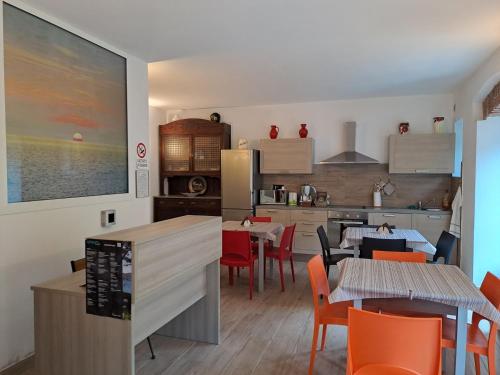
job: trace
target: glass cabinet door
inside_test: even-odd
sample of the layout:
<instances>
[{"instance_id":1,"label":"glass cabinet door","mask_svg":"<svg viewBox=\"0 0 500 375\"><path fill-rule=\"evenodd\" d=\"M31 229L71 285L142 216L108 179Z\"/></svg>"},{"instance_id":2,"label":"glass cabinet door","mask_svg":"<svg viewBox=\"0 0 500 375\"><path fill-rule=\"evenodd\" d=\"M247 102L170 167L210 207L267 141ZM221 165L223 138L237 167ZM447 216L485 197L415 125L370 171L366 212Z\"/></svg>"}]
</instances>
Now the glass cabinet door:
<instances>
[{"instance_id":1,"label":"glass cabinet door","mask_svg":"<svg viewBox=\"0 0 500 375\"><path fill-rule=\"evenodd\" d=\"M188 135L169 135L167 136L163 136L162 142L163 148L162 152L163 154L163 172L189 172L190 168L191 142L191 137Z\"/></svg>"},{"instance_id":2,"label":"glass cabinet door","mask_svg":"<svg viewBox=\"0 0 500 375\"><path fill-rule=\"evenodd\" d=\"M194 136L194 171L199 172L220 171L221 147L221 136Z\"/></svg>"}]
</instances>

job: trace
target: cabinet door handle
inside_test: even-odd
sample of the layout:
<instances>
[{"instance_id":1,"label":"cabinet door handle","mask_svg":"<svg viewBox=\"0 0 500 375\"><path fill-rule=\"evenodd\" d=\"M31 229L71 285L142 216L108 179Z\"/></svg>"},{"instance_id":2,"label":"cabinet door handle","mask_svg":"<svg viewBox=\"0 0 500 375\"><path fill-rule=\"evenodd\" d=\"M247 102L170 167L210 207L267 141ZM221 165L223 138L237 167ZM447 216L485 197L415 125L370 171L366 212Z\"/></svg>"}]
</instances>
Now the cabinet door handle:
<instances>
[{"instance_id":1,"label":"cabinet door handle","mask_svg":"<svg viewBox=\"0 0 500 375\"><path fill-rule=\"evenodd\" d=\"M316 224L308 222L303 222L300 224L305 225L310 225L311 226Z\"/></svg>"},{"instance_id":2,"label":"cabinet door handle","mask_svg":"<svg viewBox=\"0 0 500 375\"><path fill-rule=\"evenodd\" d=\"M180 205L184 205L184 202L183 201L179 201L178 204Z\"/></svg>"},{"instance_id":3,"label":"cabinet door handle","mask_svg":"<svg viewBox=\"0 0 500 375\"><path fill-rule=\"evenodd\" d=\"M428 215L427 217L430 219L441 219L442 217L438 215Z\"/></svg>"},{"instance_id":4,"label":"cabinet door handle","mask_svg":"<svg viewBox=\"0 0 500 375\"><path fill-rule=\"evenodd\" d=\"M394 217L397 215L393 214L384 214L381 216L386 217Z\"/></svg>"},{"instance_id":5,"label":"cabinet door handle","mask_svg":"<svg viewBox=\"0 0 500 375\"><path fill-rule=\"evenodd\" d=\"M314 211L303 211L303 214L314 214Z\"/></svg>"},{"instance_id":6,"label":"cabinet door handle","mask_svg":"<svg viewBox=\"0 0 500 375\"><path fill-rule=\"evenodd\" d=\"M195 202L190 202L191 205L195 205L197 203Z\"/></svg>"},{"instance_id":7,"label":"cabinet door handle","mask_svg":"<svg viewBox=\"0 0 500 375\"><path fill-rule=\"evenodd\" d=\"M275 210L266 210L266 212L271 213L275 213L279 211Z\"/></svg>"},{"instance_id":8,"label":"cabinet door handle","mask_svg":"<svg viewBox=\"0 0 500 375\"><path fill-rule=\"evenodd\" d=\"M307 237L313 237L317 235L310 233L309 233L302 233L302 236Z\"/></svg>"}]
</instances>

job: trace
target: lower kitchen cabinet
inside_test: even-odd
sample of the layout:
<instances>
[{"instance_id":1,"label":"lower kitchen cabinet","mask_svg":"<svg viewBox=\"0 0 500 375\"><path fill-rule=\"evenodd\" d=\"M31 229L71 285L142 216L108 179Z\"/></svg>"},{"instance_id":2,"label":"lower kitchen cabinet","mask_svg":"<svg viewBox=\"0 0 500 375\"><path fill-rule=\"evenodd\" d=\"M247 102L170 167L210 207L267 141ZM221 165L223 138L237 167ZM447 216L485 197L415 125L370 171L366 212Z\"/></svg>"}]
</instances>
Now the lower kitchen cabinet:
<instances>
[{"instance_id":1,"label":"lower kitchen cabinet","mask_svg":"<svg viewBox=\"0 0 500 375\"><path fill-rule=\"evenodd\" d=\"M378 213L369 213L368 218L370 225L381 225L385 223L396 226L396 228L412 228L412 214L392 213L376 212Z\"/></svg>"},{"instance_id":2,"label":"lower kitchen cabinet","mask_svg":"<svg viewBox=\"0 0 500 375\"><path fill-rule=\"evenodd\" d=\"M451 217L452 216L448 214L431 213L427 214L413 214L413 228L419 231L428 241L434 245L436 245L441 234L443 230L448 231L450 226Z\"/></svg>"},{"instance_id":3,"label":"lower kitchen cabinet","mask_svg":"<svg viewBox=\"0 0 500 375\"><path fill-rule=\"evenodd\" d=\"M154 197L154 221L156 222L186 215L198 215L217 216L221 216L221 200L216 198L212 199L208 198L180 198Z\"/></svg>"},{"instance_id":4,"label":"lower kitchen cabinet","mask_svg":"<svg viewBox=\"0 0 500 375\"><path fill-rule=\"evenodd\" d=\"M316 230L318 226L323 225L326 230L327 220L327 212L322 210L315 210L295 209L259 208L255 211L257 216L266 216L271 217L273 222L277 222L286 225L296 224L293 249L294 253L315 254L321 254L321 245ZM279 245L279 236L276 245Z\"/></svg>"}]
</instances>

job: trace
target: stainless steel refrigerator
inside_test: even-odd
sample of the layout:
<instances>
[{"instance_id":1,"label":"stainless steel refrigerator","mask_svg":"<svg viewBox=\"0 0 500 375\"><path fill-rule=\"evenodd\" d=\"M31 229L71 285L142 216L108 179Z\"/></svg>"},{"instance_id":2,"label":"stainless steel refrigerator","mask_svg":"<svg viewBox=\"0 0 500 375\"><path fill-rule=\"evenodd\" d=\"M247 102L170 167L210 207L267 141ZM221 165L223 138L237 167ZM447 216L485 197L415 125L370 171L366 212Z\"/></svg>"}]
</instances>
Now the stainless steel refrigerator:
<instances>
[{"instance_id":1,"label":"stainless steel refrigerator","mask_svg":"<svg viewBox=\"0 0 500 375\"><path fill-rule=\"evenodd\" d=\"M221 150L221 174L222 182L221 186L222 194L222 215L223 221L230 220L242 220L245 216L254 215L255 206L258 202L258 194L260 187L259 160L259 150Z\"/></svg>"}]
</instances>

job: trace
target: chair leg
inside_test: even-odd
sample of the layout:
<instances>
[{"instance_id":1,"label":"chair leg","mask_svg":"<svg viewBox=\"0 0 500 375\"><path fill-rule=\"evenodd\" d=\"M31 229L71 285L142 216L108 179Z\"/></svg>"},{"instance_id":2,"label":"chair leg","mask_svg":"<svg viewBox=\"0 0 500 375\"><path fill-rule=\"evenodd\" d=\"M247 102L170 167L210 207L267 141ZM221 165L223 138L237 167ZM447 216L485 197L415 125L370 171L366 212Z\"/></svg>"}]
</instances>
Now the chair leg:
<instances>
[{"instance_id":1,"label":"chair leg","mask_svg":"<svg viewBox=\"0 0 500 375\"><path fill-rule=\"evenodd\" d=\"M264 273L264 280L266 277L266 258L264 255L263 263L264 267L263 265Z\"/></svg>"},{"instance_id":2,"label":"chair leg","mask_svg":"<svg viewBox=\"0 0 500 375\"><path fill-rule=\"evenodd\" d=\"M327 279L329 279L329 276L330 266L328 263L326 266Z\"/></svg>"},{"instance_id":3,"label":"chair leg","mask_svg":"<svg viewBox=\"0 0 500 375\"><path fill-rule=\"evenodd\" d=\"M327 324L323 324L322 333L321 350L322 351L324 350L326 341L327 328Z\"/></svg>"},{"instance_id":4,"label":"chair leg","mask_svg":"<svg viewBox=\"0 0 500 375\"><path fill-rule=\"evenodd\" d=\"M295 277L294 270L293 257L294 256L290 255L290 263L291 267L292 279L295 284Z\"/></svg>"},{"instance_id":5,"label":"chair leg","mask_svg":"<svg viewBox=\"0 0 500 375\"><path fill-rule=\"evenodd\" d=\"M154 352L151 341L150 336L149 337L148 335L147 340L151 354L151 358L153 361L156 357L154 353Z\"/></svg>"},{"instance_id":6,"label":"chair leg","mask_svg":"<svg viewBox=\"0 0 500 375\"><path fill-rule=\"evenodd\" d=\"M308 375L312 375L313 371L315 358L317 347L317 343L319 331L319 323L315 321L314 326L313 336L311 349L310 358L309 370Z\"/></svg>"},{"instance_id":7,"label":"chair leg","mask_svg":"<svg viewBox=\"0 0 500 375\"><path fill-rule=\"evenodd\" d=\"M480 359L480 355L476 353L474 353L474 359L475 369L476 375L480 375L481 372L480 367L481 369Z\"/></svg>"},{"instance_id":8,"label":"chair leg","mask_svg":"<svg viewBox=\"0 0 500 375\"><path fill-rule=\"evenodd\" d=\"M487 358L488 358L488 371L489 375L495 375L496 373L495 353L494 350L496 349L493 349L492 353L489 354Z\"/></svg>"},{"instance_id":9,"label":"chair leg","mask_svg":"<svg viewBox=\"0 0 500 375\"><path fill-rule=\"evenodd\" d=\"M284 282L284 276L283 265L283 261L281 258L279 261L279 266L280 276L282 291L283 292L285 291Z\"/></svg>"},{"instance_id":10,"label":"chair leg","mask_svg":"<svg viewBox=\"0 0 500 375\"><path fill-rule=\"evenodd\" d=\"M252 300L254 283L254 268L252 263L249 268L249 296L250 300Z\"/></svg>"},{"instance_id":11,"label":"chair leg","mask_svg":"<svg viewBox=\"0 0 500 375\"><path fill-rule=\"evenodd\" d=\"M229 285L233 285L234 284L234 280L233 267L229 267Z\"/></svg>"}]
</instances>

